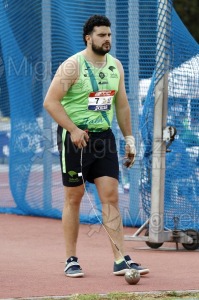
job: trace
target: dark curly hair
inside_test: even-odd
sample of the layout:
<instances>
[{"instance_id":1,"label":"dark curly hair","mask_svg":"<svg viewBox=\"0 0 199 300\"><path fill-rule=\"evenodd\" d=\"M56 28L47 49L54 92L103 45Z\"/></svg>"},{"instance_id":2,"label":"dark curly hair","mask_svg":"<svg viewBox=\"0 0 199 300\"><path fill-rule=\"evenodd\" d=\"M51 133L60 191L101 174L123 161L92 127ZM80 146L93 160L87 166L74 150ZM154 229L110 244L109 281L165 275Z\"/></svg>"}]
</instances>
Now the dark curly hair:
<instances>
[{"instance_id":1,"label":"dark curly hair","mask_svg":"<svg viewBox=\"0 0 199 300\"><path fill-rule=\"evenodd\" d=\"M105 16L99 15L93 15L87 20L83 28L83 39L86 46L87 44L87 43L85 39L85 36L91 34L95 26L104 26L111 27L111 23L109 19Z\"/></svg>"}]
</instances>

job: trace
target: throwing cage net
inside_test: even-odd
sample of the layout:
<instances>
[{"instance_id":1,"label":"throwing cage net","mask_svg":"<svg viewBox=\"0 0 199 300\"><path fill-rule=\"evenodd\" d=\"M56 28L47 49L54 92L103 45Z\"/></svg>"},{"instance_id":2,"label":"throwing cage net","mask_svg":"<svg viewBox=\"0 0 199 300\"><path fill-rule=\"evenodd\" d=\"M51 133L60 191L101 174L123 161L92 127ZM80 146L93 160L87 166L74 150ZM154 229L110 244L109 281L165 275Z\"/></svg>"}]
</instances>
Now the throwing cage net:
<instances>
[{"instance_id":1,"label":"throwing cage net","mask_svg":"<svg viewBox=\"0 0 199 300\"><path fill-rule=\"evenodd\" d=\"M180 228L199 228L199 124L199 46L185 27L172 7L172 1L164 1L150 0L115 0L99 2L74 0L73 2L49 0L26 1L2 0L0 4L0 190L0 212L60 218L64 200L58 154L56 144L56 125L43 109L43 100L58 65L70 56L84 48L82 37L82 27L87 18L94 14L108 15L112 23L113 43L111 53L121 60L124 66L126 87L132 114L133 133L136 138L137 148L137 161L131 170L124 169L121 162L124 155L124 141L115 119L113 127L117 142L120 165L120 178L119 187L120 207L124 225L140 226L150 214L151 198L151 166L153 131L154 92L156 84L165 72L169 72L168 93L168 125L176 128L177 134L166 155L165 198L165 225L171 229L175 225L176 217ZM84 223L97 223L96 216L85 194L81 206L80 221ZM91 184L87 184L88 193L95 206L97 213L101 216L101 207L95 187ZM159 47L163 48L168 60L168 68L163 67L161 53ZM169 30L161 29L161 18L167 18ZM167 14L169 6L171 13Z\"/></svg>"},{"instance_id":2,"label":"throwing cage net","mask_svg":"<svg viewBox=\"0 0 199 300\"><path fill-rule=\"evenodd\" d=\"M198 109L199 85L198 87L199 77L196 72L199 66L199 49L198 45L184 26L174 10L166 19L166 30L161 24L161 19L165 18L164 13L164 9L160 9L159 24L159 29L157 34L156 66L152 78L141 80L141 86L148 84L149 89L146 97L142 99L143 103L143 108L140 125L143 141L143 159L141 175L141 190L144 210L150 217L151 199L152 161L152 150L154 126L157 126L154 122L155 88L159 80L168 72L168 107L167 126L176 129L177 133L173 142L166 145L166 164L161 167L165 169L164 215L164 222L165 228L174 229L198 229L199 204L198 182L199 184L199 147L198 120L199 116ZM168 11L173 3L168 1L167 7ZM164 1L160 2L160 7L166 6ZM166 58L167 62L162 61Z\"/></svg>"}]
</instances>

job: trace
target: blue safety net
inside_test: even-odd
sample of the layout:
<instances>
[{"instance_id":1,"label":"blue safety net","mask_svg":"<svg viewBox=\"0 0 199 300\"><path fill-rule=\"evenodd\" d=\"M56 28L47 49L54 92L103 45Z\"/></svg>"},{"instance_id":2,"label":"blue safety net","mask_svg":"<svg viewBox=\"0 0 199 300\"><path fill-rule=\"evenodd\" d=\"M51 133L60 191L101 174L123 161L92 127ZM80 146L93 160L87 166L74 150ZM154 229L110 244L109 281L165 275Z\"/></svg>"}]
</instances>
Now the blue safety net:
<instances>
[{"instance_id":1,"label":"blue safety net","mask_svg":"<svg viewBox=\"0 0 199 300\"><path fill-rule=\"evenodd\" d=\"M116 138L120 165L119 200L124 225L139 226L150 216L151 192L151 165L153 132L154 90L159 79L164 75L165 71L169 71L169 86L168 125L177 127L177 136L166 156L165 203L165 222L167 227L172 228L177 217L181 228L199 228L199 135L199 46L183 24L174 10L169 14L162 3L166 1L148 0L81 1L29 0L2 0L0 4L0 192L0 212L57 218L61 218L64 198L56 139L56 124L43 109L43 101L55 71L64 60L84 48L82 36L82 27L87 18L94 14L108 15L112 23L113 41L111 53L121 60L124 67L126 88L131 108L133 129L137 145L137 159L133 169L127 170L123 167L124 147L124 139L114 118L113 128ZM93 224L99 221L96 216L101 216L101 204L94 185L86 184L87 192L81 201L80 222ZM163 49L167 49L169 60L169 69L165 70L161 63L161 53L156 51L158 43L162 43ZM167 33L158 26L160 8L163 19L167 18L170 27ZM168 1L168 5L172 6L172 1Z\"/></svg>"},{"instance_id":2,"label":"blue safety net","mask_svg":"<svg viewBox=\"0 0 199 300\"><path fill-rule=\"evenodd\" d=\"M141 175L141 190L144 210L150 218L151 200L152 168L153 134L155 125L154 121L155 88L159 80L168 72L168 108L167 125L175 128L177 132L174 140L171 144L167 142L167 148L165 170L164 216L164 224L165 228L174 229L194 229L198 230L199 226L198 220L199 214L199 136L199 78L198 74L199 62L199 46L182 23L175 11L173 9L171 17L171 25L166 32L160 23L159 33L161 32L158 43L159 45L156 55L160 57L156 60L156 67L151 78L146 80L142 80L141 86L148 85L149 89L147 94L143 101L143 111L141 117L140 128L142 133L143 145L143 161ZM162 55L161 50L163 47L168 59L168 63L167 68L161 59Z\"/></svg>"}]
</instances>

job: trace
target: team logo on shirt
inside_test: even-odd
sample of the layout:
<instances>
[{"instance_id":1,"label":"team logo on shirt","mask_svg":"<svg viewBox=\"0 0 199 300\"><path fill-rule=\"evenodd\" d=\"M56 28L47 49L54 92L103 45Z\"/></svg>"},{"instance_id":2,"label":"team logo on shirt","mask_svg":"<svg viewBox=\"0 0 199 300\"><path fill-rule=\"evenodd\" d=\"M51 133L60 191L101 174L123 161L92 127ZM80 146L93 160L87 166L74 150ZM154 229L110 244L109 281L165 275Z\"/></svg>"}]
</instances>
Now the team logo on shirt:
<instances>
[{"instance_id":1,"label":"team logo on shirt","mask_svg":"<svg viewBox=\"0 0 199 300\"><path fill-rule=\"evenodd\" d=\"M106 75L102 72L101 73L100 71L99 76L102 80L105 76Z\"/></svg>"},{"instance_id":2,"label":"team logo on shirt","mask_svg":"<svg viewBox=\"0 0 199 300\"><path fill-rule=\"evenodd\" d=\"M116 67L112 66L110 66L107 68L111 71L110 78L118 78L118 74L116 72L115 74Z\"/></svg>"},{"instance_id":3,"label":"team logo on shirt","mask_svg":"<svg viewBox=\"0 0 199 300\"><path fill-rule=\"evenodd\" d=\"M115 70L113 69L117 69L113 66L109 66L109 68L108 69L113 72Z\"/></svg>"}]
</instances>

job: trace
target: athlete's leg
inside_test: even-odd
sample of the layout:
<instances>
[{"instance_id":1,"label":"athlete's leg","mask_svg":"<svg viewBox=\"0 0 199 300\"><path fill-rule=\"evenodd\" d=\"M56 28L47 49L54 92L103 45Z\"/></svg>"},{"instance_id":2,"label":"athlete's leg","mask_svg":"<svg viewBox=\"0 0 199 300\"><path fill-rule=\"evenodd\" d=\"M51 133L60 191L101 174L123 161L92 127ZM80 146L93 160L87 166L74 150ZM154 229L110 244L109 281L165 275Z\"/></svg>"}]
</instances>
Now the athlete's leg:
<instances>
[{"instance_id":1,"label":"athlete's leg","mask_svg":"<svg viewBox=\"0 0 199 300\"><path fill-rule=\"evenodd\" d=\"M84 192L84 187L85 186L82 185L75 187L68 187L64 186L64 193L65 199L62 217L62 221L64 232L64 236L66 248L66 258L68 258L72 256L76 256L76 247L79 229L79 212L81 200L83 196Z\"/></svg>"},{"instance_id":2,"label":"athlete's leg","mask_svg":"<svg viewBox=\"0 0 199 300\"><path fill-rule=\"evenodd\" d=\"M118 251L114 244L111 242L112 247L115 260L116 261L121 259L121 253L124 257L124 243L123 226L121 217L118 204L118 180L114 178L106 176L102 176L104 177L99 177L94 180L97 188L98 192L102 205L103 223L109 234L112 239L117 246L120 251Z\"/></svg>"}]
</instances>

